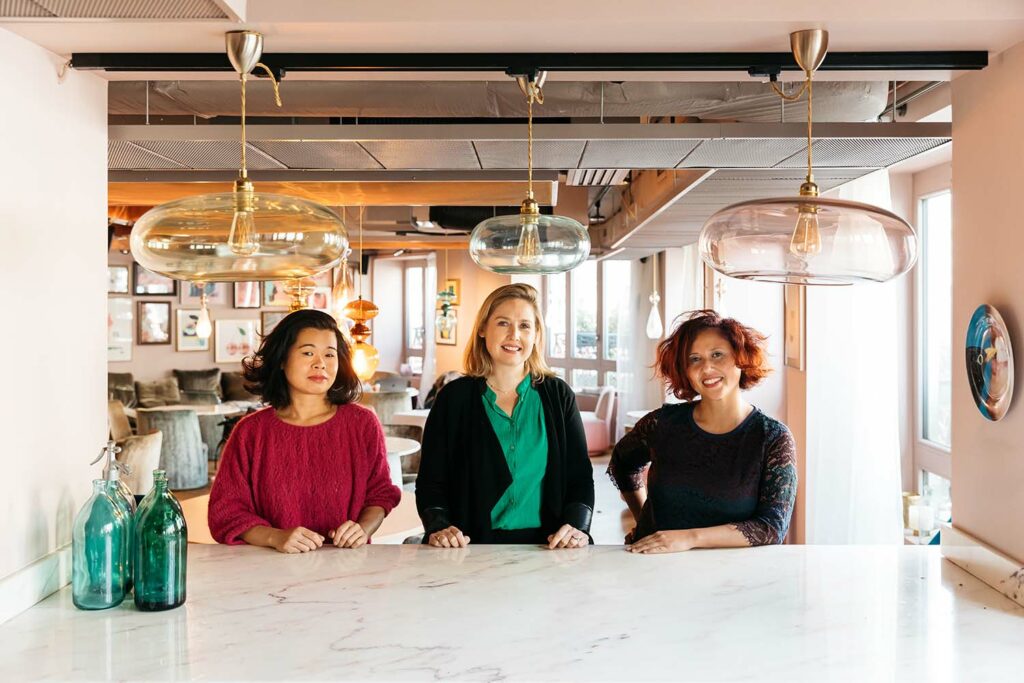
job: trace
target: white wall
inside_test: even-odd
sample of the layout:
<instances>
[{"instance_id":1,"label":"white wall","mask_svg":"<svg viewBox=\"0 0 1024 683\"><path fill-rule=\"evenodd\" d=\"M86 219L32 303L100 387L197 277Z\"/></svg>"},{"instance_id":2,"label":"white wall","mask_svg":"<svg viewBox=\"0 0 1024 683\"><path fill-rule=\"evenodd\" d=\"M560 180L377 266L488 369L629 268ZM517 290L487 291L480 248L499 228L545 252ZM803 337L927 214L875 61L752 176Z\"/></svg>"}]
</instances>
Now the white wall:
<instances>
[{"instance_id":1,"label":"white wall","mask_svg":"<svg viewBox=\"0 0 1024 683\"><path fill-rule=\"evenodd\" d=\"M3 469L0 488L0 623L66 583L70 575L70 542L73 517L91 492L91 480L99 470L88 465L106 439L106 166L107 156L106 81L88 73L68 71L61 83L56 76L64 60L0 28L0 62L8 66L4 76L4 103L0 110L0 185L4 190L0 216L5 248L0 249L0 287L6 294L0 353L6 364L0 402L4 443L0 453Z\"/></svg>"}]
</instances>

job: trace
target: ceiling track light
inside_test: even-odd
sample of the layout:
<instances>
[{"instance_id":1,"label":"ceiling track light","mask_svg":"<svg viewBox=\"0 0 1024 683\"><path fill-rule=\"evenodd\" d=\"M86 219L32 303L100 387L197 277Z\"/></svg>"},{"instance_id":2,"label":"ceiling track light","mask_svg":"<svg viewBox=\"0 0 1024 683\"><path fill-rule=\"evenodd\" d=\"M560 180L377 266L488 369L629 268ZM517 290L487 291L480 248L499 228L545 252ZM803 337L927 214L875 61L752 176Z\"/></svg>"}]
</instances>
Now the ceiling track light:
<instances>
[{"instance_id":1,"label":"ceiling track light","mask_svg":"<svg viewBox=\"0 0 1024 683\"><path fill-rule=\"evenodd\" d=\"M772 81L772 89L786 101L796 100L807 94L807 175L796 196L753 200L727 206L711 216L703 226L698 242L702 258L707 265L721 274L735 278L798 285L846 285L864 282L884 282L909 270L917 259L917 237L909 223L890 211L864 203L820 197L813 175L813 147L812 126L813 74L824 60L828 46L828 32L816 29L794 32L790 37L792 52L797 63L805 73L805 81L798 92L788 96Z\"/></svg>"}]
</instances>

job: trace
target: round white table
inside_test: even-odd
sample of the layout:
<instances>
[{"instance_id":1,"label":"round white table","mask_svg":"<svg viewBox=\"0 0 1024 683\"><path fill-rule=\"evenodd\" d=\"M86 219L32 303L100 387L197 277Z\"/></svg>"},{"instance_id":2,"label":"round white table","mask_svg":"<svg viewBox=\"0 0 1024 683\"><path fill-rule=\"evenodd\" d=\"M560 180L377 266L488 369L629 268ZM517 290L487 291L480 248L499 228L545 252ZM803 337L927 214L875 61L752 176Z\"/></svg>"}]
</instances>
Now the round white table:
<instances>
[{"instance_id":1,"label":"round white table","mask_svg":"<svg viewBox=\"0 0 1024 683\"><path fill-rule=\"evenodd\" d=\"M392 414L391 419L391 424L400 425L410 425L424 428L429 413L429 409L416 409L412 410L399 411Z\"/></svg>"},{"instance_id":2,"label":"round white table","mask_svg":"<svg viewBox=\"0 0 1024 683\"><path fill-rule=\"evenodd\" d=\"M401 488L402 484L402 471L401 460L402 456L411 455L420 450L420 443L412 439L400 437L386 436L386 440L387 458L392 482Z\"/></svg>"},{"instance_id":3,"label":"round white table","mask_svg":"<svg viewBox=\"0 0 1024 683\"><path fill-rule=\"evenodd\" d=\"M625 431L631 430L639 420L655 409L644 409L640 410L628 411L623 422L623 427Z\"/></svg>"}]
</instances>

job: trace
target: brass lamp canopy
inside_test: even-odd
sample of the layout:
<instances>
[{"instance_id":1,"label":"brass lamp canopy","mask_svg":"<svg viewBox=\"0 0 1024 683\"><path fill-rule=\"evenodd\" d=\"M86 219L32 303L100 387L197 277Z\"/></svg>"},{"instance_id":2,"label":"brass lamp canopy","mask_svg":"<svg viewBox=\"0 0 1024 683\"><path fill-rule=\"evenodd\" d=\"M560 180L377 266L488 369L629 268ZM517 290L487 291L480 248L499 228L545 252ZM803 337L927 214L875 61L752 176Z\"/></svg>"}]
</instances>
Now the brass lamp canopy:
<instances>
[{"instance_id":1,"label":"brass lamp canopy","mask_svg":"<svg viewBox=\"0 0 1024 683\"><path fill-rule=\"evenodd\" d=\"M328 207L298 197L258 193L247 177L245 125L246 78L255 67L270 73L277 105L281 105L277 82L266 66L259 62L263 46L263 35L250 31L232 31L225 35L226 52L239 77L241 98L239 175L232 192L200 195L174 200L153 208L136 221L130 239L132 253L136 261L148 269L175 279L196 282L233 282L267 280L294 280L315 275L337 264L348 249L348 240L343 220Z\"/></svg>"},{"instance_id":2,"label":"brass lamp canopy","mask_svg":"<svg viewBox=\"0 0 1024 683\"><path fill-rule=\"evenodd\" d=\"M805 81L799 92L789 96L772 81L772 89L785 100L794 101L807 94L807 175L796 196L745 201L720 209L706 221L697 240L704 263L719 273L734 278L799 285L846 285L864 282L884 282L910 270L917 258L917 236L908 222L890 211L864 203L819 197L819 190L813 179L813 150L812 123L813 74L823 62L828 51L828 32L818 28L790 33L790 45L795 60L805 74Z\"/></svg>"}]
</instances>

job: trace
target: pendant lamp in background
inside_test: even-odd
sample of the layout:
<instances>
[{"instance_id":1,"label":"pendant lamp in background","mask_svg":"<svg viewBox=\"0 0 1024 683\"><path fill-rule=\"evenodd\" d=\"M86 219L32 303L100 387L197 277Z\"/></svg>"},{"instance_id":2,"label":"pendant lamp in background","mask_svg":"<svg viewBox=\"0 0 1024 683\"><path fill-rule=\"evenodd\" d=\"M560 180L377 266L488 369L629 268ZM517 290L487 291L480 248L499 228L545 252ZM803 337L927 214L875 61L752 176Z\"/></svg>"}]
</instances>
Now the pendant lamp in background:
<instances>
[{"instance_id":1,"label":"pendant lamp in background","mask_svg":"<svg viewBox=\"0 0 1024 683\"><path fill-rule=\"evenodd\" d=\"M208 339L212 333L212 323L208 308L208 299L205 283L198 283L201 289L200 304L200 311L195 328L196 336L200 339Z\"/></svg>"},{"instance_id":2,"label":"pendant lamp in background","mask_svg":"<svg viewBox=\"0 0 1024 683\"><path fill-rule=\"evenodd\" d=\"M800 91L792 96L784 94L773 81L772 88L783 99L796 100L806 91L807 101L807 175L798 196L751 200L729 206L713 214L704 225L699 238L699 250L705 263L719 273L733 278L801 285L845 285L866 282L884 282L909 270L915 263L918 251L917 235L905 220L890 211L864 203L820 197L813 176L812 149L812 75L825 58L828 46L828 32L816 29L795 32L790 35L791 49L798 65L805 73L805 82Z\"/></svg>"},{"instance_id":3,"label":"pendant lamp in background","mask_svg":"<svg viewBox=\"0 0 1024 683\"><path fill-rule=\"evenodd\" d=\"M355 291L354 284L348 269L348 258L351 253L351 249L346 249L341 262L337 268L337 273L332 291L332 314L341 326L345 317L344 312L345 307L349 301L353 298ZM347 329L342 328L347 334Z\"/></svg>"},{"instance_id":4,"label":"pendant lamp in background","mask_svg":"<svg viewBox=\"0 0 1024 683\"><path fill-rule=\"evenodd\" d=\"M371 301L362 299L362 271L360 267L358 287L358 298L348 303L345 307L343 313L355 323L348 332L354 341L351 348L351 361L353 369L360 380L366 382L373 376L379 364L379 351L366 341L371 335L373 330L365 323L379 314L379 308ZM363 215L364 207L360 207L359 214L359 256L361 264L363 257Z\"/></svg>"},{"instance_id":5,"label":"pendant lamp in background","mask_svg":"<svg viewBox=\"0 0 1024 683\"><path fill-rule=\"evenodd\" d=\"M590 253L590 240L586 228L575 219L554 215L541 215L538 204L535 200L532 185L533 159L533 103L543 104L542 86L547 74L542 71L530 77L518 76L516 80L527 99L528 107L528 190L518 215L504 215L485 219L472 230L469 246L471 257L481 268L502 274L555 273L569 271L583 263Z\"/></svg>"},{"instance_id":6,"label":"pendant lamp in background","mask_svg":"<svg viewBox=\"0 0 1024 683\"><path fill-rule=\"evenodd\" d=\"M225 34L228 58L241 78L241 167L232 192L200 195L171 201L151 209L136 222L130 238L133 257L145 268L175 279L196 282L231 282L299 279L312 276L331 267L340 260L349 243L342 219L328 207L297 197L256 192L247 175L245 124L246 77L256 66L270 72L259 60L262 53L262 34L250 31L234 31ZM281 105L277 83L271 75L277 106Z\"/></svg>"},{"instance_id":7,"label":"pendant lamp in background","mask_svg":"<svg viewBox=\"0 0 1024 683\"><path fill-rule=\"evenodd\" d=\"M442 339L450 339L454 337L454 333L457 325L457 313L454 307L455 291L450 287L439 292L436 296L436 298L440 304L439 311L435 320L435 325ZM444 277L446 284L448 281L448 250L446 247L445 252L445 258Z\"/></svg>"},{"instance_id":8,"label":"pendant lamp in background","mask_svg":"<svg viewBox=\"0 0 1024 683\"><path fill-rule=\"evenodd\" d=\"M661 338L664 330L659 309L659 304L661 299L658 289L658 277L657 252L652 257L653 282L652 291L648 299L652 306L651 310L648 317L645 330L648 339L657 340Z\"/></svg>"}]
</instances>

